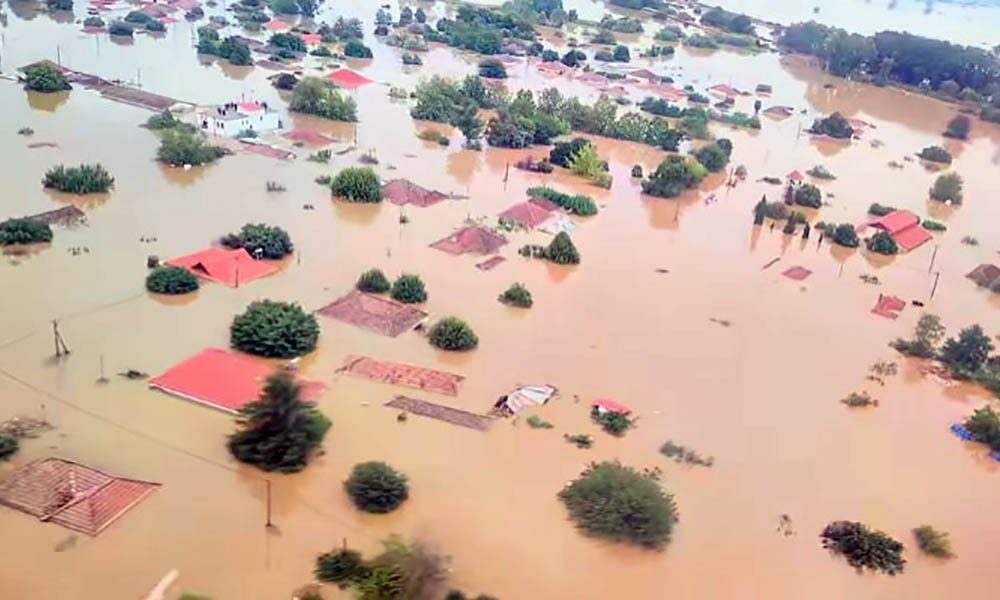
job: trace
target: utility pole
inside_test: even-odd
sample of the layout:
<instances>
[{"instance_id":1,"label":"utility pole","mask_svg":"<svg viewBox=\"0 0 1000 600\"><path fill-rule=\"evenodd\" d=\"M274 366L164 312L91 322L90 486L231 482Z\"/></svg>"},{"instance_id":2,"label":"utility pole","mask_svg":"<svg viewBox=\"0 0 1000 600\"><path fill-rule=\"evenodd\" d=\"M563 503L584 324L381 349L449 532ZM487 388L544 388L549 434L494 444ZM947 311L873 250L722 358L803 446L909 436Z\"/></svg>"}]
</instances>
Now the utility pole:
<instances>
[{"instance_id":1,"label":"utility pole","mask_svg":"<svg viewBox=\"0 0 1000 600\"><path fill-rule=\"evenodd\" d=\"M270 479L266 480L266 507L267 513L266 528L273 528L272 517L272 487Z\"/></svg>"},{"instance_id":2,"label":"utility pole","mask_svg":"<svg viewBox=\"0 0 1000 600\"><path fill-rule=\"evenodd\" d=\"M937 251L938 253L939 245L937 244L936 243L934 249L928 270L928 273L931 273L935 262Z\"/></svg>"},{"instance_id":3,"label":"utility pole","mask_svg":"<svg viewBox=\"0 0 1000 600\"><path fill-rule=\"evenodd\" d=\"M938 285L940 274L940 272L936 272L938 273L935 273L935 280L931 293L930 297L932 300L934 296Z\"/></svg>"},{"instance_id":4,"label":"utility pole","mask_svg":"<svg viewBox=\"0 0 1000 600\"><path fill-rule=\"evenodd\" d=\"M60 357L64 355L68 355L70 352L64 340L59 331L57 320L52 321L54 340L56 352L55 356Z\"/></svg>"}]
</instances>

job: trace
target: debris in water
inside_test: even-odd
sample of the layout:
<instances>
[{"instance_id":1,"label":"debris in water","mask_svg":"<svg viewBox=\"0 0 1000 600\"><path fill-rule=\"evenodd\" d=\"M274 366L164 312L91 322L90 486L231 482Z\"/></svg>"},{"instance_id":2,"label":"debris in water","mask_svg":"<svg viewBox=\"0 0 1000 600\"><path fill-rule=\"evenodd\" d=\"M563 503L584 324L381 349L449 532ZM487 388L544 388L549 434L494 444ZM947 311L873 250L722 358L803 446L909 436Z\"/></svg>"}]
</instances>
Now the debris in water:
<instances>
[{"instance_id":1,"label":"debris in water","mask_svg":"<svg viewBox=\"0 0 1000 600\"><path fill-rule=\"evenodd\" d=\"M711 317L709 320L714 323L718 324L724 327L730 327L732 324L730 320L726 319L722 319Z\"/></svg>"},{"instance_id":2,"label":"debris in water","mask_svg":"<svg viewBox=\"0 0 1000 600\"><path fill-rule=\"evenodd\" d=\"M118 375L126 379L133 380L143 380L148 378L149 376L147 373L130 368L125 371L117 373Z\"/></svg>"},{"instance_id":3,"label":"debris in water","mask_svg":"<svg viewBox=\"0 0 1000 600\"><path fill-rule=\"evenodd\" d=\"M57 552L62 552L69 549L74 548L78 540L78 535L71 535L58 542L53 549Z\"/></svg>"},{"instance_id":4,"label":"debris in water","mask_svg":"<svg viewBox=\"0 0 1000 600\"><path fill-rule=\"evenodd\" d=\"M32 438L37 437L40 433L54 428L51 424L44 420L23 416L17 416L4 421L0 422L0 435L3 435L18 438Z\"/></svg>"},{"instance_id":5,"label":"debris in water","mask_svg":"<svg viewBox=\"0 0 1000 600\"><path fill-rule=\"evenodd\" d=\"M578 448L585 449L590 448L593 443L593 437L587 434L578 434L574 435L564 434L564 439L569 443L575 444Z\"/></svg>"},{"instance_id":6,"label":"debris in water","mask_svg":"<svg viewBox=\"0 0 1000 600\"><path fill-rule=\"evenodd\" d=\"M785 514L779 515L777 531L781 533L786 536L790 536L795 534L795 531L793 527L792 521L789 515Z\"/></svg>"}]
</instances>

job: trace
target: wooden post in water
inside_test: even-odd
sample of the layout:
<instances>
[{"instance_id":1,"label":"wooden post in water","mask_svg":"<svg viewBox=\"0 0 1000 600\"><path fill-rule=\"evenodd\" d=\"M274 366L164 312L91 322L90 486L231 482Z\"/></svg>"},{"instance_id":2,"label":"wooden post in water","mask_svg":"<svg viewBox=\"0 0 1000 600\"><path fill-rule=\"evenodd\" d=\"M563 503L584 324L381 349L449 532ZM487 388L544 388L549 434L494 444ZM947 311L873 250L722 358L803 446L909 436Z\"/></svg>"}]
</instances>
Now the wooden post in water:
<instances>
[{"instance_id":1,"label":"wooden post in water","mask_svg":"<svg viewBox=\"0 0 1000 600\"><path fill-rule=\"evenodd\" d=\"M934 249L928 270L928 273L931 273L935 262L937 251L938 253L939 245L937 244L936 243Z\"/></svg>"},{"instance_id":2,"label":"wooden post in water","mask_svg":"<svg viewBox=\"0 0 1000 600\"><path fill-rule=\"evenodd\" d=\"M937 288L940 275L940 272L936 272L938 273L935 273L935 280L931 293L930 297L932 300L934 296Z\"/></svg>"},{"instance_id":3,"label":"wooden post in water","mask_svg":"<svg viewBox=\"0 0 1000 600\"><path fill-rule=\"evenodd\" d=\"M266 479L266 511L267 515L266 526L268 528L273 528L272 517L272 494L271 483L270 479Z\"/></svg>"},{"instance_id":4,"label":"wooden post in water","mask_svg":"<svg viewBox=\"0 0 1000 600\"><path fill-rule=\"evenodd\" d=\"M52 320L54 341L56 352L56 357L60 357L64 355L68 355L70 351L67 346L58 329L58 324L56 320Z\"/></svg>"}]
</instances>

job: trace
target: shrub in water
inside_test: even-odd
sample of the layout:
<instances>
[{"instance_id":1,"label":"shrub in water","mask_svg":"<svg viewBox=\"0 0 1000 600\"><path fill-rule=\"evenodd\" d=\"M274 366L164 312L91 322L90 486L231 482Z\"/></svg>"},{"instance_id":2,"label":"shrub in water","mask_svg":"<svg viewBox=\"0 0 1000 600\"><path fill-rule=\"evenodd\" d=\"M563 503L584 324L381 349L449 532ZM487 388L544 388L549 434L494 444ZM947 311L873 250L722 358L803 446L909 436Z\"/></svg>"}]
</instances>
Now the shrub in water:
<instances>
[{"instance_id":1,"label":"shrub in water","mask_svg":"<svg viewBox=\"0 0 1000 600\"><path fill-rule=\"evenodd\" d=\"M837 521L829 524L821 534L824 547L844 556L850 565L860 570L865 568L893 575L903 572L906 561L902 557L903 545L880 531L874 531L859 522Z\"/></svg>"},{"instance_id":2,"label":"shrub in water","mask_svg":"<svg viewBox=\"0 0 1000 600\"><path fill-rule=\"evenodd\" d=\"M173 129L164 131L160 146L157 152L157 160L176 166L191 165L195 166L209 163L226 154L224 149L206 144L202 138L187 131Z\"/></svg>"},{"instance_id":3,"label":"shrub in water","mask_svg":"<svg viewBox=\"0 0 1000 600\"><path fill-rule=\"evenodd\" d=\"M833 235L833 241L839 245L850 248L856 248L860 242L856 232L854 226L848 223L837 225Z\"/></svg>"},{"instance_id":4,"label":"shrub in water","mask_svg":"<svg viewBox=\"0 0 1000 600\"><path fill-rule=\"evenodd\" d=\"M174 266L164 266L156 269L147 276L146 283L146 289L154 293L176 295L195 291L200 287L197 277L185 268Z\"/></svg>"},{"instance_id":5,"label":"shrub in water","mask_svg":"<svg viewBox=\"0 0 1000 600\"><path fill-rule=\"evenodd\" d=\"M370 203L376 203L382 201L382 192L379 177L370 167L349 167L340 171L334 178L331 184L332 194L351 202Z\"/></svg>"},{"instance_id":6,"label":"shrub in water","mask_svg":"<svg viewBox=\"0 0 1000 600\"><path fill-rule=\"evenodd\" d=\"M388 279L380 269L375 268L363 273L359 278L356 284L356 289L364 292L380 294L390 291L391 285Z\"/></svg>"},{"instance_id":7,"label":"shrub in water","mask_svg":"<svg viewBox=\"0 0 1000 600\"><path fill-rule=\"evenodd\" d=\"M464 351L474 349L478 344L478 338L469 325L456 317L445 317L433 325L429 332L429 341L432 346L445 351Z\"/></svg>"},{"instance_id":8,"label":"shrub in water","mask_svg":"<svg viewBox=\"0 0 1000 600\"><path fill-rule=\"evenodd\" d=\"M875 253L886 255L894 255L898 253L898 244L887 231L878 231L868 240L867 245L868 250Z\"/></svg>"},{"instance_id":9,"label":"shrub in water","mask_svg":"<svg viewBox=\"0 0 1000 600\"><path fill-rule=\"evenodd\" d=\"M370 48L363 44L360 40L352 39L347 42L344 46L344 55L349 57L365 59L369 59L373 57L373 54Z\"/></svg>"},{"instance_id":10,"label":"shrub in water","mask_svg":"<svg viewBox=\"0 0 1000 600\"><path fill-rule=\"evenodd\" d=\"M940 558L954 558L947 532L939 531L929 525L923 525L914 529L913 532L918 542L920 549L927 554Z\"/></svg>"},{"instance_id":11,"label":"shrub in water","mask_svg":"<svg viewBox=\"0 0 1000 600\"><path fill-rule=\"evenodd\" d=\"M936 180L929 193L932 199L943 202L952 202L956 204L962 203L963 197L963 179L956 173L948 173L939 176Z\"/></svg>"},{"instance_id":12,"label":"shrub in water","mask_svg":"<svg viewBox=\"0 0 1000 600\"><path fill-rule=\"evenodd\" d=\"M401 274L393 284L391 290L391 297L400 302L411 304L422 303L427 300L427 294L424 283L419 276L412 274Z\"/></svg>"},{"instance_id":13,"label":"shrub in water","mask_svg":"<svg viewBox=\"0 0 1000 600\"><path fill-rule=\"evenodd\" d=\"M221 239L221 244L229 248L244 248L253 258L274 259L279 259L293 252L293 245L287 232L279 227L258 223L258 224L245 224L239 232L227 235Z\"/></svg>"},{"instance_id":14,"label":"shrub in water","mask_svg":"<svg viewBox=\"0 0 1000 600\"><path fill-rule=\"evenodd\" d=\"M49 64L43 63L27 67L23 70L26 90L44 93L50 93L68 90L72 87L66 79L61 71Z\"/></svg>"},{"instance_id":15,"label":"shrub in water","mask_svg":"<svg viewBox=\"0 0 1000 600\"><path fill-rule=\"evenodd\" d=\"M10 219L0 223L0 245L26 244L41 243L52 241L53 234L51 228L48 224L38 222L28 219Z\"/></svg>"},{"instance_id":16,"label":"shrub in water","mask_svg":"<svg viewBox=\"0 0 1000 600\"><path fill-rule=\"evenodd\" d=\"M664 492L660 486L658 473L654 471L640 471L616 462L590 463L579 477L561 490L558 495L568 510L571 518L579 529L590 535L616 541L626 542L648 547L660 547L669 542L673 527L677 520L677 510L672 496Z\"/></svg>"},{"instance_id":17,"label":"shrub in water","mask_svg":"<svg viewBox=\"0 0 1000 600\"><path fill-rule=\"evenodd\" d=\"M17 438L9 435L0 435L0 460L7 460L19 450L19 442Z\"/></svg>"},{"instance_id":18,"label":"shrub in water","mask_svg":"<svg viewBox=\"0 0 1000 600\"><path fill-rule=\"evenodd\" d=\"M920 151L918 155L921 159L932 162L948 164L952 163L952 156L947 150L939 146L929 146Z\"/></svg>"},{"instance_id":19,"label":"shrub in water","mask_svg":"<svg viewBox=\"0 0 1000 600\"><path fill-rule=\"evenodd\" d=\"M503 79L507 78L507 73L504 64L500 61L496 59L491 59L487 58L480 62L478 66L478 73L480 77L495 79Z\"/></svg>"},{"instance_id":20,"label":"shrub in water","mask_svg":"<svg viewBox=\"0 0 1000 600\"><path fill-rule=\"evenodd\" d=\"M368 570L360 553L343 547L342 549L322 554L317 558L314 574L319 581L334 583L343 589L347 587L352 583L360 580L367 576Z\"/></svg>"},{"instance_id":21,"label":"shrub in water","mask_svg":"<svg viewBox=\"0 0 1000 600\"><path fill-rule=\"evenodd\" d=\"M290 111L316 115L327 119L350 122L357 121L356 108L356 103L353 99L341 94L330 80L314 77L306 77L295 83L289 106ZM285 79L282 85L287 85L290 81Z\"/></svg>"},{"instance_id":22,"label":"shrub in water","mask_svg":"<svg viewBox=\"0 0 1000 600\"><path fill-rule=\"evenodd\" d=\"M498 300L502 303L521 308L529 308L533 305L533 301L531 293L523 284L515 283L510 286L504 293L499 296Z\"/></svg>"},{"instance_id":23,"label":"shrub in water","mask_svg":"<svg viewBox=\"0 0 1000 600\"><path fill-rule=\"evenodd\" d=\"M568 234L564 232L559 232L550 243L546 250L545 255L546 259L553 263L566 265L580 263L580 257L579 253Z\"/></svg>"},{"instance_id":24,"label":"shrub in water","mask_svg":"<svg viewBox=\"0 0 1000 600\"><path fill-rule=\"evenodd\" d=\"M305 312L298 304L266 300L252 302L244 313L234 318L230 330L232 347L247 353L266 357L281 358L293 358L309 352L315 349L319 334L319 328L314 316Z\"/></svg>"},{"instance_id":25,"label":"shrub in water","mask_svg":"<svg viewBox=\"0 0 1000 600\"><path fill-rule=\"evenodd\" d=\"M76 167L65 167L61 165L51 168L47 171L42 181L44 187L56 189L63 192L82 194L107 192L114 184L114 179L101 164L90 165L84 164Z\"/></svg>"},{"instance_id":26,"label":"shrub in water","mask_svg":"<svg viewBox=\"0 0 1000 600\"><path fill-rule=\"evenodd\" d=\"M822 194L818 187L811 184L803 184L794 192L794 200L797 205L813 208L820 208L822 205Z\"/></svg>"},{"instance_id":27,"label":"shrub in water","mask_svg":"<svg viewBox=\"0 0 1000 600\"><path fill-rule=\"evenodd\" d=\"M407 478L384 462L371 461L355 465L349 478L344 485L347 492L356 506L361 510L374 513L388 513L395 509L408 498L408 487Z\"/></svg>"}]
</instances>

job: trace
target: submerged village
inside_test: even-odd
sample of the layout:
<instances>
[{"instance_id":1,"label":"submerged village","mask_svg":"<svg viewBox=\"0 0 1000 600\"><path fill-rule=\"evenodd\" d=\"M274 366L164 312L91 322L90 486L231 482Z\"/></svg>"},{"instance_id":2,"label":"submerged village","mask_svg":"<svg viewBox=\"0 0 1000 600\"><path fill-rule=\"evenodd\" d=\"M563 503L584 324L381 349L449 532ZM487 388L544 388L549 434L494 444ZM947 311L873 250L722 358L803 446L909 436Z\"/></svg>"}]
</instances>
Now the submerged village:
<instances>
[{"instance_id":1,"label":"submerged village","mask_svg":"<svg viewBox=\"0 0 1000 600\"><path fill-rule=\"evenodd\" d=\"M847 0L830 7L788 1L600 0L391 0L9 0L0 6L0 93L5 191L0 216L0 529L2 598L194 600L319 599L996 598L1000 527L991 516L1000 496L1000 32L1000 5Z\"/></svg>"}]
</instances>

